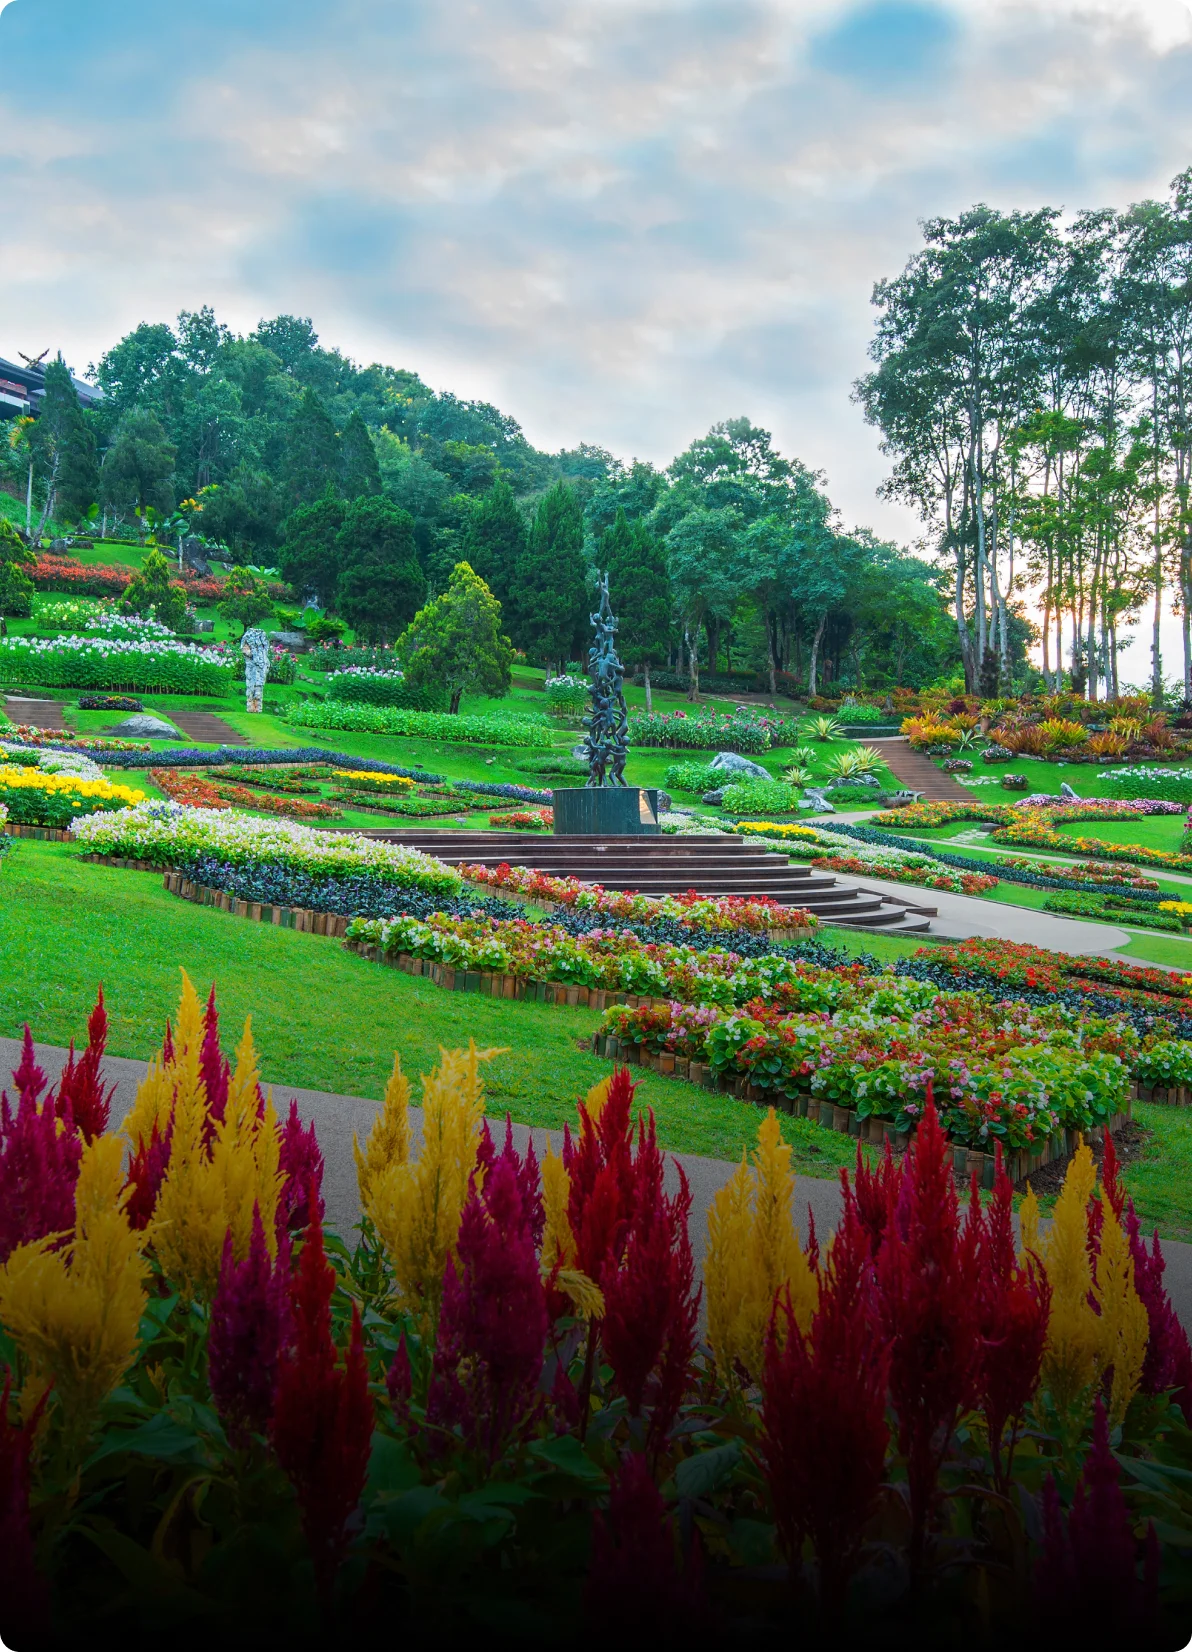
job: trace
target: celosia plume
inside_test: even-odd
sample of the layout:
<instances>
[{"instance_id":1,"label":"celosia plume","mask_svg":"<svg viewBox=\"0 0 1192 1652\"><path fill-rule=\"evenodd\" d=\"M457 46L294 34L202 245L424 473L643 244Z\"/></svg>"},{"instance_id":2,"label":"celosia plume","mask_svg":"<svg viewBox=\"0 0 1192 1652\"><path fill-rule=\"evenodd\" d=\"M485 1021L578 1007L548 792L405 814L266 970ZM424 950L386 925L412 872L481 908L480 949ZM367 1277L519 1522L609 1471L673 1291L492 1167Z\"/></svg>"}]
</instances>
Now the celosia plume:
<instances>
[{"instance_id":1,"label":"celosia plume","mask_svg":"<svg viewBox=\"0 0 1192 1652\"><path fill-rule=\"evenodd\" d=\"M18 1096L15 1113L5 1092L0 1095L0 1263L6 1260L16 1248L69 1230L74 1220L75 1187L84 1144L70 1123L58 1119L51 1097L38 1104L47 1079L36 1062L30 1030L26 1025L21 1062L13 1074Z\"/></svg>"},{"instance_id":2,"label":"celosia plume","mask_svg":"<svg viewBox=\"0 0 1192 1652\"><path fill-rule=\"evenodd\" d=\"M388 1081L381 1111L374 1123L368 1137L365 1152L361 1151L358 1139L353 1135L353 1148L357 1171L358 1186L362 1207L367 1211L373 1196L373 1186L391 1166L408 1163L410 1157L411 1139L409 1116L410 1086L401 1069L400 1056L395 1053L391 1075Z\"/></svg>"},{"instance_id":3,"label":"celosia plume","mask_svg":"<svg viewBox=\"0 0 1192 1652\"><path fill-rule=\"evenodd\" d=\"M105 1091L101 1076L101 1064L106 1044L108 1026L101 985L98 991L96 1004L88 1020L88 1044L82 1055L76 1060L72 1040L67 1061L56 1088L55 1107L59 1117L72 1121L85 1140L89 1141L102 1134L108 1127L111 1099L117 1086L113 1084Z\"/></svg>"},{"instance_id":4,"label":"celosia plume","mask_svg":"<svg viewBox=\"0 0 1192 1652\"><path fill-rule=\"evenodd\" d=\"M626 1452L611 1482L607 1512L593 1514L591 1554L585 1604L589 1627L606 1635L610 1632L630 1635L640 1643L646 1636L662 1645L673 1644L677 1636L694 1631L702 1602L696 1548L692 1552L693 1564L684 1572L680 1565L677 1532L645 1459L640 1453Z\"/></svg>"},{"instance_id":5,"label":"celosia plume","mask_svg":"<svg viewBox=\"0 0 1192 1652\"><path fill-rule=\"evenodd\" d=\"M353 1304L350 1340L344 1363L339 1365L331 1332L330 1304L336 1277L325 1257L321 1222L310 1224L291 1288L293 1342L281 1360L274 1400L272 1439L280 1464L294 1486L320 1590L327 1600L347 1546L347 1523L359 1503L367 1473L375 1422L358 1308Z\"/></svg>"},{"instance_id":6,"label":"celosia plume","mask_svg":"<svg viewBox=\"0 0 1192 1652\"><path fill-rule=\"evenodd\" d=\"M15 1647L41 1643L49 1624L49 1591L36 1566L30 1523L30 1450L45 1401L45 1395L24 1425L11 1421L10 1408L12 1373L6 1366L3 1391L0 1395L0 1637L6 1645Z\"/></svg>"},{"instance_id":7,"label":"celosia plume","mask_svg":"<svg viewBox=\"0 0 1192 1652\"><path fill-rule=\"evenodd\" d=\"M861 1223L869 1237L872 1255L876 1256L882 1244L899 1184L899 1170L895 1163L888 1137L883 1144L883 1151L874 1169L867 1164L859 1142L851 1188L845 1172L841 1170L841 1179L846 1202L851 1202Z\"/></svg>"},{"instance_id":8,"label":"celosia plume","mask_svg":"<svg viewBox=\"0 0 1192 1652\"><path fill-rule=\"evenodd\" d=\"M249 1433L266 1433L271 1420L281 1358L292 1337L289 1245L283 1240L275 1261L271 1260L260 1213L255 1213L248 1255L241 1263L236 1261L230 1232L226 1235L218 1286L212 1302L207 1343L209 1384L216 1407L234 1442L242 1443Z\"/></svg>"},{"instance_id":9,"label":"celosia plume","mask_svg":"<svg viewBox=\"0 0 1192 1652\"><path fill-rule=\"evenodd\" d=\"M313 1220L322 1221L325 1213L322 1186L325 1166L313 1120L304 1126L299 1116L296 1102L292 1098L288 1115L280 1136L279 1167L282 1183L277 1210L277 1222L281 1230L297 1231L303 1229Z\"/></svg>"},{"instance_id":10,"label":"celosia plume","mask_svg":"<svg viewBox=\"0 0 1192 1652\"><path fill-rule=\"evenodd\" d=\"M808 1328L801 1324L784 1290L767 1340L763 1375L762 1454L781 1545L792 1567L797 1567L804 1540L810 1538L819 1563L821 1598L829 1613L838 1613L883 1481L888 1435L885 1400L889 1360L889 1333L880 1323L870 1260L871 1239L855 1204L846 1204L818 1289L818 1305Z\"/></svg>"}]
</instances>

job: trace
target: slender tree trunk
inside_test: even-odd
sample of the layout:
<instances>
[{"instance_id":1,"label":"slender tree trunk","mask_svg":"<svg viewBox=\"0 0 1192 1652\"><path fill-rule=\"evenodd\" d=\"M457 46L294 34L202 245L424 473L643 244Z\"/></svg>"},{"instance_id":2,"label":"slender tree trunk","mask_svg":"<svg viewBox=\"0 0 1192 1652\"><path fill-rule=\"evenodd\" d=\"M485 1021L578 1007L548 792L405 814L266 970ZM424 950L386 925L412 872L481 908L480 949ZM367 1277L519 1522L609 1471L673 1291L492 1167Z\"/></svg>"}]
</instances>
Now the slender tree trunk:
<instances>
[{"instance_id":1,"label":"slender tree trunk","mask_svg":"<svg viewBox=\"0 0 1192 1652\"><path fill-rule=\"evenodd\" d=\"M768 670L769 692L772 698L776 695L776 685L775 622L772 616L767 614L766 619L767 644L768 648Z\"/></svg>"},{"instance_id":2,"label":"slender tree trunk","mask_svg":"<svg viewBox=\"0 0 1192 1652\"><path fill-rule=\"evenodd\" d=\"M689 680L688 701L695 702L699 699L699 681L698 648L694 644L689 632L685 627L684 632L684 641L687 651Z\"/></svg>"},{"instance_id":3,"label":"slender tree trunk","mask_svg":"<svg viewBox=\"0 0 1192 1652\"><path fill-rule=\"evenodd\" d=\"M450 714L458 714L460 702L462 697L462 687L456 687L452 689L450 704Z\"/></svg>"},{"instance_id":4,"label":"slender tree trunk","mask_svg":"<svg viewBox=\"0 0 1192 1652\"><path fill-rule=\"evenodd\" d=\"M815 697L818 691L818 680L817 676L819 647L826 627L828 615L826 610L821 616L815 633L810 654L808 680L808 693L809 699Z\"/></svg>"},{"instance_id":5,"label":"slender tree trunk","mask_svg":"<svg viewBox=\"0 0 1192 1652\"><path fill-rule=\"evenodd\" d=\"M28 469L26 499L26 538L30 539L32 535L32 513L34 466L31 459Z\"/></svg>"},{"instance_id":6,"label":"slender tree trunk","mask_svg":"<svg viewBox=\"0 0 1192 1652\"><path fill-rule=\"evenodd\" d=\"M647 658L644 663L644 679L645 701L647 715L652 713L652 694L650 674L650 663Z\"/></svg>"},{"instance_id":7,"label":"slender tree trunk","mask_svg":"<svg viewBox=\"0 0 1192 1652\"><path fill-rule=\"evenodd\" d=\"M1161 656L1161 621L1163 586L1163 572L1159 512L1158 489L1156 488L1154 534L1154 565L1153 578L1155 590L1152 629L1152 707L1156 713L1163 709L1162 661Z\"/></svg>"}]
</instances>

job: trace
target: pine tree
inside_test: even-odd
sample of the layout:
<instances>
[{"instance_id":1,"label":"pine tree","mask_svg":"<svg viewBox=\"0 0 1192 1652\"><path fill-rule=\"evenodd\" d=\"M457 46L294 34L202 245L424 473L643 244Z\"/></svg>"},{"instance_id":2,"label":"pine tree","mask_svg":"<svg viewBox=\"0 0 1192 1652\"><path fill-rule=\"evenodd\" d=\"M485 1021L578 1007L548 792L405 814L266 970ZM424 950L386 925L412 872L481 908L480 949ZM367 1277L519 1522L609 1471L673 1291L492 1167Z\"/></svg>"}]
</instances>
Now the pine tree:
<instances>
[{"instance_id":1,"label":"pine tree","mask_svg":"<svg viewBox=\"0 0 1192 1652\"><path fill-rule=\"evenodd\" d=\"M419 611L397 644L409 685L445 687L450 692L450 711L457 714L462 694L469 691L499 698L509 692L513 651L509 639L501 634L501 606L485 582L463 561L454 570L446 591Z\"/></svg>"},{"instance_id":2,"label":"pine tree","mask_svg":"<svg viewBox=\"0 0 1192 1652\"><path fill-rule=\"evenodd\" d=\"M378 496L382 491L382 483L377 456L372 439L359 411L354 411L343 430L340 455L340 490L345 500L352 500L364 496Z\"/></svg>"},{"instance_id":3,"label":"pine tree","mask_svg":"<svg viewBox=\"0 0 1192 1652\"><path fill-rule=\"evenodd\" d=\"M343 503L329 488L321 498L297 508L288 516L281 529L282 542L277 553L277 564L284 579L293 586L300 602L313 592L325 608L333 601L343 556L337 538L344 523L345 507Z\"/></svg>"},{"instance_id":4,"label":"pine tree","mask_svg":"<svg viewBox=\"0 0 1192 1652\"><path fill-rule=\"evenodd\" d=\"M526 548L518 563L518 576L511 595L515 638L524 649L550 666L561 668L579 650L586 614L585 562L583 555L584 527L581 507L574 489L561 481L550 488L540 500Z\"/></svg>"},{"instance_id":5,"label":"pine tree","mask_svg":"<svg viewBox=\"0 0 1192 1652\"><path fill-rule=\"evenodd\" d=\"M283 461L283 479L292 506L307 504L321 497L329 486L334 490L338 488L341 458L341 443L331 419L318 395L308 388L291 417L286 433Z\"/></svg>"},{"instance_id":6,"label":"pine tree","mask_svg":"<svg viewBox=\"0 0 1192 1652\"><path fill-rule=\"evenodd\" d=\"M613 526L600 539L600 563L609 573L610 602L618 620L617 646L624 663L644 667L647 710L652 710L649 667L666 657L671 629L672 603L666 557L656 537L643 521L629 523L622 508L618 508Z\"/></svg>"},{"instance_id":7,"label":"pine tree","mask_svg":"<svg viewBox=\"0 0 1192 1652\"><path fill-rule=\"evenodd\" d=\"M512 607L511 596L517 580L519 565L527 547L526 524L509 482L500 476L482 497L472 516L467 529L467 561L505 608Z\"/></svg>"},{"instance_id":8,"label":"pine tree","mask_svg":"<svg viewBox=\"0 0 1192 1652\"><path fill-rule=\"evenodd\" d=\"M363 497L347 505L337 540L340 557L340 571L336 586L336 608L358 633L371 639L384 641L397 634L412 618L426 594L426 580L416 555L413 518L387 497Z\"/></svg>"},{"instance_id":9,"label":"pine tree","mask_svg":"<svg viewBox=\"0 0 1192 1652\"><path fill-rule=\"evenodd\" d=\"M85 516L98 497L99 473L95 435L81 407L68 369L60 356L46 368L45 392L35 433L35 442L43 478L47 485L46 517L56 515L67 522L75 522Z\"/></svg>"}]
</instances>

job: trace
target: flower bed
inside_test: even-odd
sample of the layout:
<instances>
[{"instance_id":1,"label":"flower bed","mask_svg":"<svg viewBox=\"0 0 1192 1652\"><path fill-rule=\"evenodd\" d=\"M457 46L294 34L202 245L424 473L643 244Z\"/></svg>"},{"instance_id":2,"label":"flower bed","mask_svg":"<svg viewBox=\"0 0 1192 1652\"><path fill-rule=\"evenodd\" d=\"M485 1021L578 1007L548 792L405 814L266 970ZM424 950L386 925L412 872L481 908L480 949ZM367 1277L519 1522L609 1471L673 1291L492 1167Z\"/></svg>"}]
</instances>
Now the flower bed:
<instances>
[{"instance_id":1,"label":"flower bed","mask_svg":"<svg viewBox=\"0 0 1192 1652\"><path fill-rule=\"evenodd\" d=\"M775 746L795 744L799 738L797 721L793 719L734 714L687 713L681 710L669 713L636 714L629 718L629 739L631 747L726 750L757 753Z\"/></svg>"},{"instance_id":2,"label":"flower bed","mask_svg":"<svg viewBox=\"0 0 1192 1652\"><path fill-rule=\"evenodd\" d=\"M740 835L764 840L776 837L792 857L807 860L817 868L882 878L911 885L967 894L981 894L997 886L998 878L983 870L976 869L981 863L969 862L974 870L951 871L930 853L920 853L899 847L879 847L851 850L834 830L799 826L777 826L773 822L737 822L737 830Z\"/></svg>"},{"instance_id":3,"label":"flower bed","mask_svg":"<svg viewBox=\"0 0 1192 1652\"><path fill-rule=\"evenodd\" d=\"M421 783L442 783L446 777L420 769L411 769L379 760L317 747L297 747L273 749L222 746L212 750L199 747L177 747L153 752L151 761L154 767L218 767L243 764L298 767L311 764L341 766L345 768L363 769L374 775L385 774L396 775ZM134 754L150 749L146 747L123 747L104 759L106 766L146 767L145 759ZM116 742L102 745L105 751Z\"/></svg>"},{"instance_id":4,"label":"flower bed","mask_svg":"<svg viewBox=\"0 0 1192 1652\"><path fill-rule=\"evenodd\" d=\"M520 896L547 906L594 913L620 920L649 923L667 919L710 932L749 931L760 934L796 929L804 931L815 928L817 920L807 911L782 906L768 897L702 896L693 890L684 895L651 896L629 891L614 891L571 877L557 877L534 869L501 863L492 868L480 863L461 863L458 870L468 883Z\"/></svg>"},{"instance_id":5,"label":"flower bed","mask_svg":"<svg viewBox=\"0 0 1192 1652\"><path fill-rule=\"evenodd\" d=\"M1110 998L1156 1010L1185 1012L1192 997L1192 975L1134 965L1121 960L1064 954L1026 944L986 938L972 938L958 943L934 946L917 952L914 959L929 962L935 975L952 975L972 985L995 988L1001 985L1024 988L1034 993L1056 996L1065 993Z\"/></svg>"},{"instance_id":6,"label":"flower bed","mask_svg":"<svg viewBox=\"0 0 1192 1652\"><path fill-rule=\"evenodd\" d=\"M171 800L189 807L218 810L237 807L299 819L342 819L342 811L331 804L291 797L278 797L255 790L245 785L219 779L212 781L198 775L175 770L151 769L148 778Z\"/></svg>"},{"instance_id":7,"label":"flower bed","mask_svg":"<svg viewBox=\"0 0 1192 1652\"><path fill-rule=\"evenodd\" d=\"M1093 918L1112 923L1125 923L1154 930L1179 933L1186 927L1179 917L1163 910L1165 903L1149 904L1130 899L1127 895L1058 892L1047 897L1043 904L1044 910L1073 916Z\"/></svg>"},{"instance_id":8,"label":"flower bed","mask_svg":"<svg viewBox=\"0 0 1192 1652\"><path fill-rule=\"evenodd\" d=\"M367 839L351 834L327 834L290 822L268 822L232 809L185 808L169 803L147 803L116 816L98 817L79 822L73 835L80 846L93 853L125 857L165 868L189 868L206 859L241 869L279 868L326 881L372 879L394 887L413 887L441 895L456 895L463 880L444 864L409 847Z\"/></svg>"},{"instance_id":9,"label":"flower bed","mask_svg":"<svg viewBox=\"0 0 1192 1652\"><path fill-rule=\"evenodd\" d=\"M486 1123L481 1051L449 1051L422 1084L426 1126L414 1153L410 1087L396 1060L381 1114L355 1157L364 1228L355 1250L323 1235L323 1156L313 1128L255 1105L258 1059L247 1029L233 1067L221 1056L214 1000L205 1017L187 981L178 1015L118 1137L99 1078L106 1026L98 1005L87 1051L47 1096L29 1042L0 1156L0 1330L13 1352L0 1421L7 1470L2 1628L7 1645L74 1644L101 1622L124 1643L209 1641L236 1645L257 1632L294 1650L325 1643L329 1623L378 1641L399 1621L424 1639L511 1615L524 1646L652 1637L661 1645L712 1622L726 1643L755 1639L759 1613L784 1644L847 1605L859 1645L899 1636L926 1645L957 1612L958 1580L994 1572L1000 1589L977 1597L991 1647L1022 1638L1022 1625L1101 1626L1148 1652L1186 1639L1185 1546L1192 1353L1164 1288L1161 1248L1146 1249L1108 1148L1099 1199L1091 1154L1077 1154L1047 1233L1028 1197L1017 1247L1007 1178L964 1217L932 1104L902 1164L858 1165L832 1249L799 1241L789 1152L773 1113L708 1217L705 1342L685 1180L669 1193L651 1115L635 1119L634 1087L623 1069L589 1093L558 1157L498 1143Z\"/></svg>"},{"instance_id":10,"label":"flower bed","mask_svg":"<svg viewBox=\"0 0 1192 1652\"><path fill-rule=\"evenodd\" d=\"M1157 881L1145 877L1131 867L1093 862L1081 863L1051 863L1034 858L1005 856L999 859L998 868L1035 872L1074 882L1121 886L1140 891L1158 891Z\"/></svg>"},{"instance_id":11,"label":"flower bed","mask_svg":"<svg viewBox=\"0 0 1192 1652\"><path fill-rule=\"evenodd\" d=\"M380 792L343 789L332 793L335 800L361 810L412 818L427 818L457 815L469 806L465 800L439 796L425 796L412 793L389 795Z\"/></svg>"},{"instance_id":12,"label":"flower bed","mask_svg":"<svg viewBox=\"0 0 1192 1652\"><path fill-rule=\"evenodd\" d=\"M881 976L852 980L841 991L835 1013L780 1015L751 1004L744 1012L694 1018L678 1004L609 1007L596 1036L626 1046L679 1054L717 1076L745 1077L755 1099L789 1107L805 1116L810 1101L888 1123L905 1135L919 1122L927 1095L932 1093L951 1139L988 1153L996 1140L1011 1151L1038 1149L1059 1130L1086 1131L1115 1119L1129 1107L1137 1038L1126 1022L1087 1017L1074 1029L1059 1010L1000 1005L968 994L938 994L914 981L898 987Z\"/></svg>"},{"instance_id":13,"label":"flower bed","mask_svg":"<svg viewBox=\"0 0 1192 1652\"><path fill-rule=\"evenodd\" d=\"M429 712L445 712L449 698L445 688L429 685L415 688L408 685L402 672L398 670L383 670L364 665L351 665L330 674L327 679L327 699L375 706L396 707Z\"/></svg>"},{"instance_id":14,"label":"flower bed","mask_svg":"<svg viewBox=\"0 0 1192 1652\"><path fill-rule=\"evenodd\" d=\"M0 766L0 801L6 808L6 818L10 823L64 829L74 821L89 816L127 809L144 802L145 792L99 778L88 778L65 774L54 774L26 767L6 764Z\"/></svg>"},{"instance_id":15,"label":"flower bed","mask_svg":"<svg viewBox=\"0 0 1192 1652\"><path fill-rule=\"evenodd\" d=\"M128 642L105 638L70 636L50 640L11 636L0 640L0 683L34 683L48 687L74 687L222 695L228 691L232 673L210 651L187 643L159 640Z\"/></svg>"},{"instance_id":16,"label":"flower bed","mask_svg":"<svg viewBox=\"0 0 1192 1652\"><path fill-rule=\"evenodd\" d=\"M310 700L291 705L287 710L286 719L295 727L347 730L438 739L458 743L525 748L544 748L552 745L552 730L545 724L522 719L458 715L367 705L346 701L322 702Z\"/></svg>"},{"instance_id":17,"label":"flower bed","mask_svg":"<svg viewBox=\"0 0 1192 1652\"><path fill-rule=\"evenodd\" d=\"M152 748L148 742L132 742L98 736L76 735L72 730L47 730L27 725L7 725L0 723L0 738L23 748L57 750L72 754L79 752L103 754L105 763L118 763L122 757L131 758L131 766L144 766L143 758L138 762L138 755L150 752Z\"/></svg>"},{"instance_id":18,"label":"flower bed","mask_svg":"<svg viewBox=\"0 0 1192 1652\"><path fill-rule=\"evenodd\" d=\"M554 821L553 809L549 807L491 814L487 817L489 826L499 829L524 830L540 831L553 829Z\"/></svg>"}]
</instances>

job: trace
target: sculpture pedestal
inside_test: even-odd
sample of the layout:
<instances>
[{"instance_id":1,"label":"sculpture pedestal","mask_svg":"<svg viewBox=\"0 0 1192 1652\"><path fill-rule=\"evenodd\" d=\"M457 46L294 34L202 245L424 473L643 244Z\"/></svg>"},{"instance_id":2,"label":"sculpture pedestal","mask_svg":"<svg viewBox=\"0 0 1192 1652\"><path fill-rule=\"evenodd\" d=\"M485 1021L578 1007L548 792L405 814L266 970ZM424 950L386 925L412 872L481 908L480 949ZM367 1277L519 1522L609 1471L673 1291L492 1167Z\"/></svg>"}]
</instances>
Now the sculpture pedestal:
<instances>
[{"instance_id":1,"label":"sculpture pedestal","mask_svg":"<svg viewBox=\"0 0 1192 1652\"><path fill-rule=\"evenodd\" d=\"M555 789L553 793L554 835L590 835L594 836L657 835L661 832L658 816L658 792L655 788L605 787Z\"/></svg>"}]
</instances>

